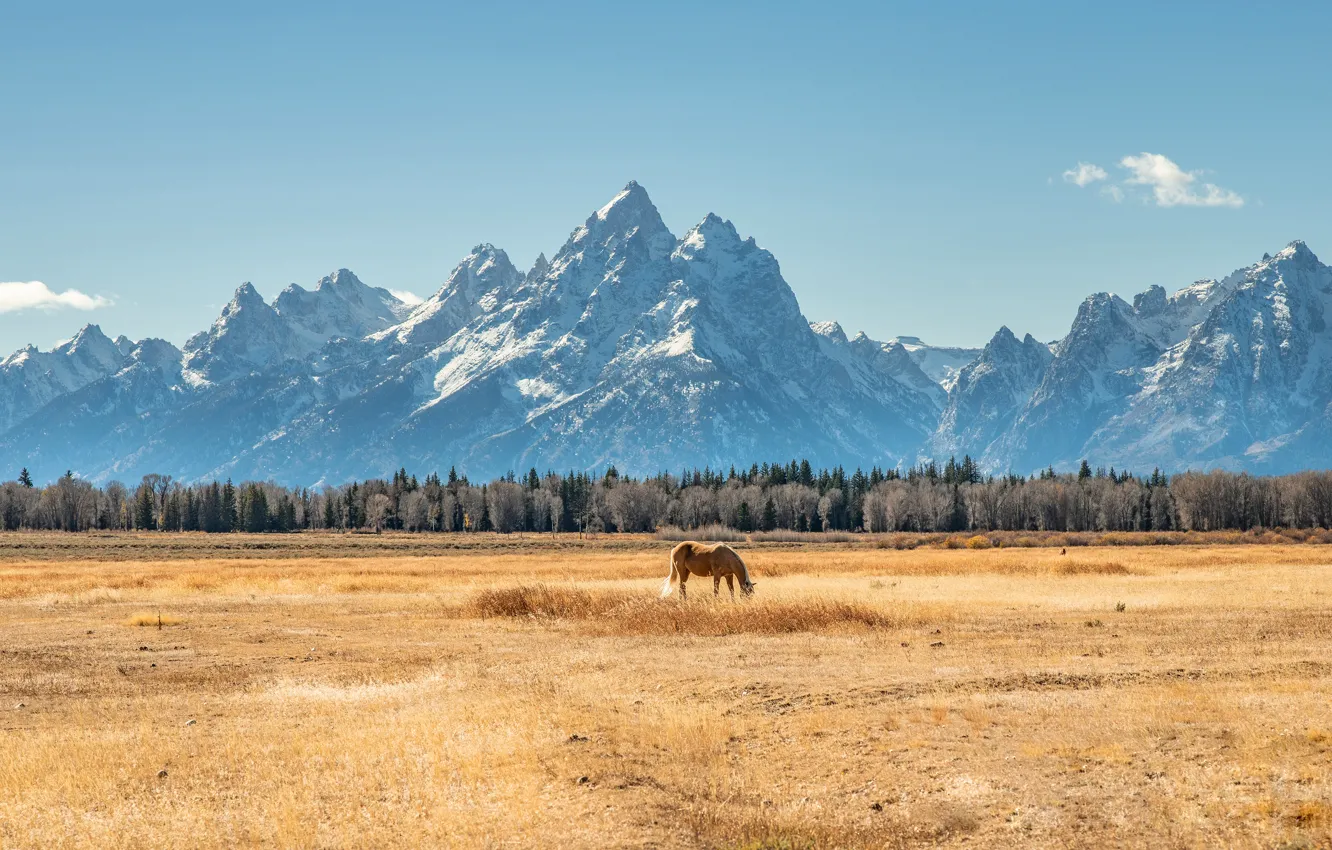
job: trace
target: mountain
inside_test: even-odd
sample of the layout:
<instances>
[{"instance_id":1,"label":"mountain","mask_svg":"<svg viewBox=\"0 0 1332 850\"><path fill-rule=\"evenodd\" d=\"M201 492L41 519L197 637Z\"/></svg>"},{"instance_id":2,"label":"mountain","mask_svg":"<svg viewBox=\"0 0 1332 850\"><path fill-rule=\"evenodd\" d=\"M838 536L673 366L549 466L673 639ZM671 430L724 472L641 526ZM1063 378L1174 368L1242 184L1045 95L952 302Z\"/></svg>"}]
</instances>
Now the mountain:
<instances>
[{"instance_id":1,"label":"mountain","mask_svg":"<svg viewBox=\"0 0 1332 850\"><path fill-rule=\"evenodd\" d=\"M59 343L50 352L41 352L31 344L0 361L0 435L55 399L115 372L122 363L127 352L121 343L111 341L96 324L88 324L69 340Z\"/></svg>"},{"instance_id":2,"label":"mountain","mask_svg":"<svg viewBox=\"0 0 1332 850\"><path fill-rule=\"evenodd\" d=\"M1020 342L1006 326L1000 329L981 351L977 358L961 368L948 395L948 400L931 444L931 456L942 458L971 454L983 464L989 464L993 458L991 447L1012 428L1016 419L1036 391L1054 357L1048 345L1038 342L1029 333Z\"/></svg>"},{"instance_id":3,"label":"mountain","mask_svg":"<svg viewBox=\"0 0 1332 850\"><path fill-rule=\"evenodd\" d=\"M712 213L678 239L669 231L643 187L632 183L578 226L557 253L520 274L502 250L479 244L433 296L409 311L384 290L372 290L345 270L325 279L311 292L292 286L269 306L249 284L241 286L210 329L190 338L180 355L180 370L123 371L50 402L47 412L65 424L51 428L31 416L0 435L0 447L33 458L36 473L70 465L95 480L166 469L183 479L226 475L312 483L381 474L398 467L458 467L482 477L528 467L589 468L615 463L636 471L806 456L817 462L898 465L932 432L945 395L899 345L885 348L861 338L833 351L803 316L774 256Z\"/></svg>"},{"instance_id":4,"label":"mountain","mask_svg":"<svg viewBox=\"0 0 1332 850\"><path fill-rule=\"evenodd\" d=\"M946 391L951 390L959 375L962 368L974 361L981 354L981 349L962 347L932 346L925 343L917 336L899 336L888 342L898 344L909 354L911 358L929 378L937 383Z\"/></svg>"},{"instance_id":5,"label":"mountain","mask_svg":"<svg viewBox=\"0 0 1332 850\"><path fill-rule=\"evenodd\" d=\"M1044 467L1073 468L1082 459L1134 470L1220 467L1272 472L1332 464L1332 272L1300 241L1220 280L1200 280L1173 293L1152 285L1129 300L1099 292L1082 301L1066 337L1049 344L1001 328L981 349L937 347L905 335L883 342L805 317L774 256L715 214L675 237L642 187L632 182L577 227L559 249L522 272L497 246L478 243L427 300L412 305L340 268L308 290L293 283L269 303L248 283L239 287L216 321L179 350L163 340L109 339L93 324L47 353L29 346L0 362L0 453L50 479L69 469L97 481L161 471L185 480L226 476L311 484L383 475L394 469L459 469L480 478L528 468L597 469L612 463L634 473L806 457L813 463L894 467L970 453L987 471L1029 473Z\"/></svg>"},{"instance_id":6,"label":"mountain","mask_svg":"<svg viewBox=\"0 0 1332 850\"><path fill-rule=\"evenodd\" d=\"M1053 346L1051 359L1042 370L1034 359L1011 356L993 394L976 389L987 353L963 372L927 454L934 457L965 450L975 453L986 470L1030 472L1048 465L1069 469L1086 457L1100 464L1142 470L1159 466L1168 470L1219 468L1283 471L1332 465L1332 330L1332 272L1301 242L1294 242L1277 254L1219 280L1201 280L1170 295L1156 285L1134 297L1132 305L1109 293L1093 294L1081 304L1069 334Z\"/></svg>"},{"instance_id":7,"label":"mountain","mask_svg":"<svg viewBox=\"0 0 1332 850\"><path fill-rule=\"evenodd\" d=\"M1142 389L1131 398L1126 408L1091 435L1086 448L1100 456L1141 467L1147 462L1172 468L1197 466L1288 471L1328 464L1332 450L1328 417L1332 397L1332 273L1303 242L1293 242L1278 254L1241 271L1204 292L1205 313L1189 314L1200 319L1145 372Z\"/></svg>"}]
</instances>

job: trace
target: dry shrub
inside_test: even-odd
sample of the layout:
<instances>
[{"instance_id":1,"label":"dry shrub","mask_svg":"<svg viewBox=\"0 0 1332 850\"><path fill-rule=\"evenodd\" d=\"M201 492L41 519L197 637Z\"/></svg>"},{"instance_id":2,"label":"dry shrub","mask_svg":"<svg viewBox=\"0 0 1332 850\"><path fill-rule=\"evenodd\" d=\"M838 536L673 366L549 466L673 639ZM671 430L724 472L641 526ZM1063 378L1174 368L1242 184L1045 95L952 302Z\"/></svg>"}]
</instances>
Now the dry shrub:
<instances>
[{"instance_id":1,"label":"dry shrub","mask_svg":"<svg viewBox=\"0 0 1332 850\"><path fill-rule=\"evenodd\" d=\"M753 542L800 543L846 543L855 542L865 536L844 531L802 532L786 529L776 529L769 531L753 532L748 538Z\"/></svg>"},{"instance_id":2,"label":"dry shrub","mask_svg":"<svg viewBox=\"0 0 1332 850\"><path fill-rule=\"evenodd\" d=\"M513 617L546 617L566 619L583 619L603 615L624 602L623 595L604 592L596 593L579 588L555 587L539 584L485 589L476 594L468 607L471 613L480 618Z\"/></svg>"},{"instance_id":3,"label":"dry shrub","mask_svg":"<svg viewBox=\"0 0 1332 850\"><path fill-rule=\"evenodd\" d=\"M991 548L991 543L988 537L981 535L976 535L966 540L966 548L973 550L981 550Z\"/></svg>"},{"instance_id":4,"label":"dry shrub","mask_svg":"<svg viewBox=\"0 0 1332 850\"><path fill-rule=\"evenodd\" d=\"M739 634L782 634L850 629L893 629L923 625L931 620L924 609L902 603L886 608L839 600L815 598L798 600L747 600L734 604L729 601L658 599L631 592L594 591L538 584L488 589L478 592L464 609L466 613L483 618L532 618L577 621L596 633L645 635L678 633L711 636Z\"/></svg>"},{"instance_id":5,"label":"dry shrub","mask_svg":"<svg viewBox=\"0 0 1332 850\"><path fill-rule=\"evenodd\" d=\"M748 539L745 533L721 524L712 524L692 529L682 529L678 527L668 526L660 528L656 533L656 539L675 541L728 542L744 542Z\"/></svg>"}]
</instances>

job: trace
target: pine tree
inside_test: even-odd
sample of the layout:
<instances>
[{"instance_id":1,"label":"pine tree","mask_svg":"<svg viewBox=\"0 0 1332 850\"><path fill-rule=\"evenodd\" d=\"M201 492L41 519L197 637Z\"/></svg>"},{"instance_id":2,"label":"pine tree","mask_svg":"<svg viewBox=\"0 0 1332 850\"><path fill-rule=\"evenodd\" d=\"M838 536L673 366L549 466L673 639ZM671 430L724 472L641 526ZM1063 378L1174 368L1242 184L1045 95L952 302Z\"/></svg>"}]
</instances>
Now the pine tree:
<instances>
[{"instance_id":1,"label":"pine tree","mask_svg":"<svg viewBox=\"0 0 1332 850\"><path fill-rule=\"evenodd\" d=\"M1092 470L1087 460L1083 459L1079 468L1078 477L1079 482L1092 478L1093 474Z\"/></svg>"},{"instance_id":2,"label":"pine tree","mask_svg":"<svg viewBox=\"0 0 1332 850\"><path fill-rule=\"evenodd\" d=\"M156 526L155 515L155 507L152 488L144 483L139 487L135 502L135 528L142 530L154 530Z\"/></svg>"},{"instance_id":3,"label":"pine tree","mask_svg":"<svg viewBox=\"0 0 1332 850\"><path fill-rule=\"evenodd\" d=\"M231 532L236 528L237 519L236 491L230 477L223 486L220 505L220 531L225 532Z\"/></svg>"},{"instance_id":4,"label":"pine tree","mask_svg":"<svg viewBox=\"0 0 1332 850\"><path fill-rule=\"evenodd\" d=\"M777 514L774 499L768 498L765 505L762 520L762 531L771 531L775 529L777 524Z\"/></svg>"},{"instance_id":5,"label":"pine tree","mask_svg":"<svg viewBox=\"0 0 1332 850\"><path fill-rule=\"evenodd\" d=\"M24 487L30 489L34 486L33 481L27 468L25 466L21 471L21 472L18 478L18 483Z\"/></svg>"},{"instance_id":6,"label":"pine tree","mask_svg":"<svg viewBox=\"0 0 1332 850\"><path fill-rule=\"evenodd\" d=\"M739 530L748 532L753 530L752 518L749 506L747 502L741 502L737 514L736 526Z\"/></svg>"}]
</instances>

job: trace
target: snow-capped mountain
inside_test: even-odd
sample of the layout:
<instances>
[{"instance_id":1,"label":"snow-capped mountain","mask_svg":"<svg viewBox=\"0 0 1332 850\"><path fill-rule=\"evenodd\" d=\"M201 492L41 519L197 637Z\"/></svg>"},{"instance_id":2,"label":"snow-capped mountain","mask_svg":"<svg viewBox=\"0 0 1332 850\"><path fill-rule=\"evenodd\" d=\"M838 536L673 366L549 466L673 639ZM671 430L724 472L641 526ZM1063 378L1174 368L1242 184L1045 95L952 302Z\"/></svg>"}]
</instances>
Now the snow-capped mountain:
<instances>
[{"instance_id":1,"label":"snow-capped mountain","mask_svg":"<svg viewBox=\"0 0 1332 850\"><path fill-rule=\"evenodd\" d=\"M924 343L918 336L899 336L889 341L889 344L896 343L906 350L913 360L930 379L942 386L945 391L951 390L960 373L961 369L976 359L981 354L981 349L962 347L936 346Z\"/></svg>"},{"instance_id":2,"label":"snow-capped mountain","mask_svg":"<svg viewBox=\"0 0 1332 850\"><path fill-rule=\"evenodd\" d=\"M952 387L936 433L931 443L931 455L940 458L970 454L982 463L989 464L992 459L992 445L1012 429L1015 420L1038 388L1053 358L1049 345L1038 342L1029 334L1020 342L1006 326L1001 328L980 352L979 356L960 370Z\"/></svg>"},{"instance_id":3,"label":"snow-capped mountain","mask_svg":"<svg viewBox=\"0 0 1332 850\"><path fill-rule=\"evenodd\" d=\"M72 338L58 344L50 352L41 352L31 344L0 361L0 434L59 397L115 372L121 365L129 349L129 341L122 337L113 343L96 324L88 324Z\"/></svg>"},{"instance_id":4,"label":"snow-capped mountain","mask_svg":"<svg viewBox=\"0 0 1332 850\"><path fill-rule=\"evenodd\" d=\"M370 289L343 270L309 292L291 287L269 306L249 284L242 286L212 328L189 339L178 370L126 370L58 398L47 410L63 424L54 428L30 417L0 436L0 447L34 458L35 471L71 466L92 478L123 477L163 468L182 478L223 475L311 482L380 474L403 465L415 468L458 466L476 476L529 467L589 468L613 462L635 471L805 456L815 461L899 465L933 430L944 395L899 346L883 347L862 338L831 352L803 315L774 257L719 216L709 215L679 239L669 231L642 186L632 183L572 232L561 249L523 274L494 246L478 245L434 296L408 312L385 291Z\"/></svg>"},{"instance_id":5,"label":"snow-capped mountain","mask_svg":"<svg viewBox=\"0 0 1332 850\"><path fill-rule=\"evenodd\" d=\"M1125 410L1092 433L1086 450L1139 468L1149 461L1172 469L1197 466L1288 470L1327 465L1332 458L1328 413L1332 398L1332 273L1302 242L1293 242L1278 254L1205 289L1198 300L1207 310L1192 309L1187 316L1198 320L1145 372L1142 389L1131 398Z\"/></svg>"},{"instance_id":6,"label":"snow-capped mountain","mask_svg":"<svg viewBox=\"0 0 1332 850\"><path fill-rule=\"evenodd\" d=\"M1332 465L1332 341L1332 272L1300 241L1221 280L1201 280L1170 295L1157 285L1134 297L1132 306L1113 294L1099 293L1083 301L1068 335L1053 346L1053 356L1036 378L1037 356L1007 359L1011 367L993 390L981 388L991 345L978 361L964 369L928 453L934 457L970 450L988 470L1029 472L1047 465L1068 469L1084 458L1121 468L1150 469L1224 468L1283 471Z\"/></svg>"},{"instance_id":7,"label":"snow-capped mountain","mask_svg":"<svg viewBox=\"0 0 1332 850\"><path fill-rule=\"evenodd\" d=\"M816 463L900 466L930 457L971 454L989 471L1029 473L1050 464L1067 469L1082 459L1138 470L1220 466L1269 470L1332 465L1332 273L1301 242L1221 280L1202 280L1172 294L1155 285L1128 301L1105 292L1084 300L1067 336L1051 345L1001 329L982 349L932 347L911 336L878 342L860 333L850 339L837 322L808 323L772 254L711 213L677 239L640 185L631 183L572 232L564 246L523 273L492 244L474 247L430 298L413 306L341 269L309 290L293 285L268 304L250 284L240 286L215 323L178 350L162 340L110 340L94 325L47 353L29 346L0 362L0 454L48 479L69 468L97 481L163 471L185 480L222 475L309 484L385 474L394 469L460 469L482 478L528 467L590 469L613 463L633 472L807 457Z\"/></svg>"}]
</instances>

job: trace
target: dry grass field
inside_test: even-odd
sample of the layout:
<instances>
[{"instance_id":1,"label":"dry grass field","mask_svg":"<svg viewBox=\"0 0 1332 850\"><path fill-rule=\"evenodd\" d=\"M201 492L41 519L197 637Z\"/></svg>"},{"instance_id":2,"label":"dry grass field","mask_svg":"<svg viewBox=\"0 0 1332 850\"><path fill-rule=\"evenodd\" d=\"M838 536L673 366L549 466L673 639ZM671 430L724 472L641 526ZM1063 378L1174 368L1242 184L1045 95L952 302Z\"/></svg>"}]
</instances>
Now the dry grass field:
<instances>
[{"instance_id":1,"label":"dry grass field","mask_svg":"<svg viewBox=\"0 0 1332 850\"><path fill-rule=\"evenodd\" d=\"M671 543L659 540L301 535L289 537L0 534L0 847L599 847L766 848L951 846L1052 847L1324 847L1332 845L1332 548L1299 545L1193 546L900 551L853 544L737 544L759 585L754 600L713 602L706 581L693 580L689 604L657 598Z\"/></svg>"}]
</instances>

